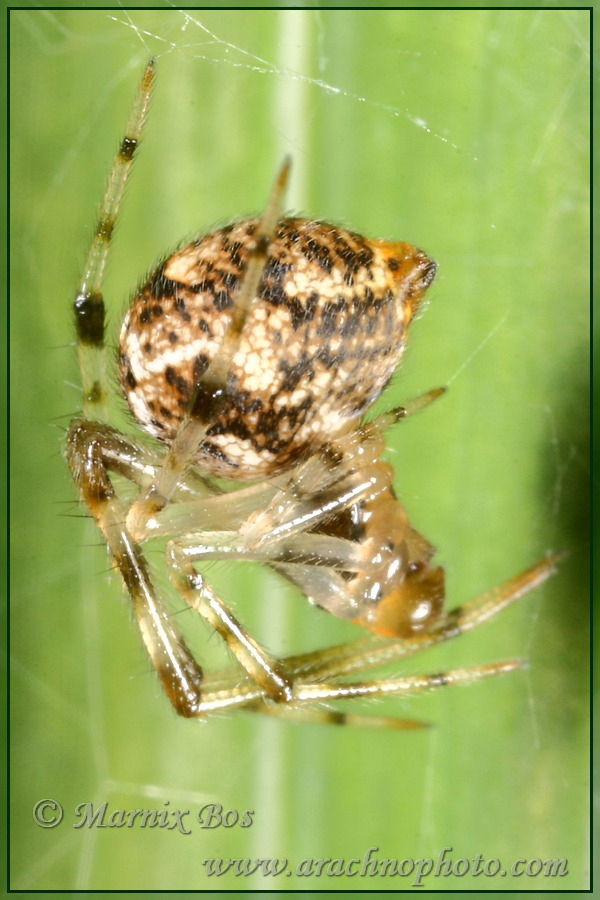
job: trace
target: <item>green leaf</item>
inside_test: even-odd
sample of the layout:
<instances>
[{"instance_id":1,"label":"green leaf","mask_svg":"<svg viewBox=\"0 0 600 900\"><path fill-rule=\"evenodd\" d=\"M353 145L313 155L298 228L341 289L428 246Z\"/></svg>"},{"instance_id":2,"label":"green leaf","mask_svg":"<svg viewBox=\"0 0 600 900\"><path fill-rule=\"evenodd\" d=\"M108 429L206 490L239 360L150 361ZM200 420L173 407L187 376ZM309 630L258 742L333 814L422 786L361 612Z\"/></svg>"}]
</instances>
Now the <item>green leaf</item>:
<instances>
[{"instance_id":1,"label":"green leaf","mask_svg":"<svg viewBox=\"0 0 600 900\"><path fill-rule=\"evenodd\" d=\"M423 879L427 889L579 890L587 886L588 711L588 356L589 12L584 10L169 10L12 10L12 276L10 301L12 352L12 887L24 889L293 889L395 890L413 888L415 876L312 876L209 876L204 859L287 857L292 872L303 858L363 859L370 847L378 860L433 858L499 860L506 877L441 872ZM394 428L389 440L398 496L446 569L449 607L462 603L558 549L568 553L553 581L474 633L412 660L406 671L431 672L503 659L528 658L529 669L474 685L360 706L360 712L408 716L434 726L416 733L299 725L249 715L223 716L201 722L177 720L148 663L100 535L79 506L61 453L65 426L80 409L71 304L109 169L144 62L156 53L158 77L148 125L117 227L105 286L112 346L127 299L148 267L185 237L263 208L276 167L287 151L294 161L289 207L377 237L411 241L437 260L440 268L397 375L376 409L384 409L444 383L451 390L431 408ZM328 645L359 633L310 606L274 575L255 568L214 565L205 574L269 650L280 655ZM186 810L191 835L159 828L74 828L78 803L120 809ZM218 640L171 596L180 624L201 663L222 661ZM254 813L252 827L202 829L193 815L207 802ZM510 866L518 860L568 859L565 877L513 875ZM54 830L36 826L31 809L43 797L62 803L64 821ZM130 433L135 426L117 409L114 421ZM148 556L154 572L165 570L159 551Z\"/></svg>"}]
</instances>

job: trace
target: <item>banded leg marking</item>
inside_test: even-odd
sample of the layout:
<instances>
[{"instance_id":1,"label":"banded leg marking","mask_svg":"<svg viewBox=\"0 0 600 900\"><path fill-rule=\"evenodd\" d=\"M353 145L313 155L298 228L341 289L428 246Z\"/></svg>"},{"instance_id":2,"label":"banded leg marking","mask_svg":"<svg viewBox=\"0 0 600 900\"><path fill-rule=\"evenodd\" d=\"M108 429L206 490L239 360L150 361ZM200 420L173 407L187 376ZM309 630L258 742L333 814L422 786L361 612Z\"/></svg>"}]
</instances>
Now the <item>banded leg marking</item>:
<instances>
[{"instance_id":1,"label":"banded leg marking","mask_svg":"<svg viewBox=\"0 0 600 900\"><path fill-rule=\"evenodd\" d=\"M97 224L74 303L75 322L83 396L83 413L86 418L106 420L107 382L104 335L105 319L105 310L102 292L103 277L110 243L125 186L131 167L147 112L154 75L154 60L150 60L145 69L130 115L125 135L114 161Z\"/></svg>"}]
</instances>

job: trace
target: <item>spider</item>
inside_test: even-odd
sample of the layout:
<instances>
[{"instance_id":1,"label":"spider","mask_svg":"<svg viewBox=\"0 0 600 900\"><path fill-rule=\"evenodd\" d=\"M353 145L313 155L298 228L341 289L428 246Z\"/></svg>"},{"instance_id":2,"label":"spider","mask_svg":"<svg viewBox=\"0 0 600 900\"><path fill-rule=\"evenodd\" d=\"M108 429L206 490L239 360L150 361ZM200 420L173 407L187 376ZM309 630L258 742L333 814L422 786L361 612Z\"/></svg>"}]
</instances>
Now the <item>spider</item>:
<instances>
[{"instance_id":1,"label":"spider","mask_svg":"<svg viewBox=\"0 0 600 900\"><path fill-rule=\"evenodd\" d=\"M408 325L435 273L435 263L409 243L367 239L338 226L281 215L290 162L284 161L262 216L220 228L183 246L161 263L136 293L122 323L117 363L121 390L138 425L165 445L163 454L118 431L108 423L103 276L116 217L147 112L155 66L152 59L146 66L112 171L74 305L79 362L83 392L83 416L70 422L65 452L78 492L103 534L128 591L146 649L176 712L189 718L237 708L308 720L408 728L421 724L410 720L336 712L326 706L332 700L407 694L511 671L522 663L513 660L434 674L364 680L362 673L460 635L497 614L554 573L557 557L551 556L472 603L444 612L444 571L431 563L433 548L410 524L394 492L392 467L382 459L385 429L431 403L443 392L440 388L369 421L363 417L391 378L403 349ZM209 559L260 560L301 589L310 602L361 627L369 635L349 643L282 659L273 658L250 636L196 568ZM235 658L235 666L207 676L186 645L153 583L143 550L143 542L158 535L166 541L166 567L177 593L219 633ZM113 488L111 473L135 484L138 495L127 508ZM222 477L238 484L225 491Z\"/></svg>"}]
</instances>

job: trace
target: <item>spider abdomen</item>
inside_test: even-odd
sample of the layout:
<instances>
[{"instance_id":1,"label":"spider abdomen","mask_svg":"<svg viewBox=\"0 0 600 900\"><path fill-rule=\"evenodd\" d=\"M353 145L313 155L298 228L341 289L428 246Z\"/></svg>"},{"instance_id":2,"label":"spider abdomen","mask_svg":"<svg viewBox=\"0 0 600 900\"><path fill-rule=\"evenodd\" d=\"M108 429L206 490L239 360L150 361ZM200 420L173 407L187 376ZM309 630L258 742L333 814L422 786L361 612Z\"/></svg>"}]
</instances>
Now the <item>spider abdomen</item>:
<instances>
[{"instance_id":1,"label":"spider abdomen","mask_svg":"<svg viewBox=\"0 0 600 900\"><path fill-rule=\"evenodd\" d=\"M435 275L435 263L409 244L372 241L339 227L304 219L282 218L268 250L268 259L228 375L225 405L198 450L196 462L211 473L247 481L283 470L306 451L347 430L375 400L390 379L403 349L407 327L422 295ZM133 300L121 329L119 367L122 391L135 418L147 432L170 442L193 398L196 383L220 349L245 269L259 220L249 220L211 232L171 255L150 277Z\"/></svg>"}]
</instances>

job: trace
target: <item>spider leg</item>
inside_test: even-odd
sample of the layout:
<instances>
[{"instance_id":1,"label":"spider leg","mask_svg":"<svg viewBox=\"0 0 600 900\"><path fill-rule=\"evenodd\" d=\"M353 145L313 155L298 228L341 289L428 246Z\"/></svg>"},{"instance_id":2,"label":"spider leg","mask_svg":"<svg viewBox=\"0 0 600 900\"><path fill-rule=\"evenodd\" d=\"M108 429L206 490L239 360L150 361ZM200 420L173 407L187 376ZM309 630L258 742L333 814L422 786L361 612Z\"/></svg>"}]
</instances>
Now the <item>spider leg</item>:
<instances>
[{"instance_id":1,"label":"spider leg","mask_svg":"<svg viewBox=\"0 0 600 900\"><path fill-rule=\"evenodd\" d=\"M443 589L440 571L427 566L433 550L409 525L405 511L391 493L392 469L377 458L383 446L378 422L340 438L333 451L323 448L294 469L291 475L279 483L285 486L269 496L269 487L248 489L223 498L182 504L171 504L147 521L148 534L189 533L176 541L180 565L184 556L190 563L211 558L261 561L276 569L301 589L308 599L342 619L354 620L375 631L399 636L411 628L410 616L419 615L418 627L422 629L441 605ZM387 630L382 630L381 610L387 618ZM348 514L337 526L331 517ZM354 509L354 525L348 518L350 507ZM364 514L367 524L362 525L359 516ZM193 578L194 568L189 568L189 577Z\"/></svg>"},{"instance_id":2,"label":"spider leg","mask_svg":"<svg viewBox=\"0 0 600 900\"><path fill-rule=\"evenodd\" d=\"M210 512L204 499L180 502L168 505L151 516L145 524L144 537L169 535L175 532L190 532L206 528L242 532L242 541L248 550L264 549L274 542L305 530L311 525L362 500L381 492L390 486L391 468L384 463L364 467L360 472L349 471L346 479L342 479L333 491L298 492L294 482L286 479L285 487L280 487L284 482L279 478L230 492L221 496L222 513L217 513L217 506L212 500ZM185 487L187 477L195 469L190 469L179 483Z\"/></svg>"},{"instance_id":3,"label":"spider leg","mask_svg":"<svg viewBox=\"0 0 600 900\"><path fill-rule=\"evenodd\" d=\"M294 706L287 704L262 703L260 708L256 707L255 711L300 724L320 724L340 726L375 728L389 730L414 730L427 729L429 724L417 720L373 715L364 715L341 711L330 708L315 708Z\"/></svg>"},{"instance_id":4,"label":"spider leg","mask_svg":"<svg viewBox=\"0 0 600 900\"><path fill-rule=\"evenodd\" d=\"M130 116L125 134L115 158L98 220L82 276L74 302L74 308L83 397L83 410L85 418L106 419L107 382L104 334L105 310L102 292L103 278L110 242L124 189L131 167L147 111L154 74L154 60L150 59L145 69Z\"/></svg>"},{"instance_id":5,"label":"spider leg","mask_svg":"<svg viewBox=\"0 0 600 900\"><path fill-rule=\"evenodd\" d=\"M239 703L235 689L209 697L206 704L203 695L204 673L186 646L170 614L153 585L142 549L132 538L125 523L125 511L115 492L109 476L109 468L139 483L154 475L154 462L152 454L142 451L109 426L92 421L77 419L72 422L67 435L67 458L80 494L103 533L125 583L148 654L176 711L185 716L198 716ZM186 599L223 637L258 685L254 693L259 698L263 689L266 696L279 700L289 700L291 695L285 670L267 656L245 632L184 557L172 541L168 547L173 581Z\"/></svg>"},{"instance_id":6,"label":"spider leg","mask_svg":"<svg viewBox=\"0 0 600 900\"><path fill-rule=\"evenodd\" d=\"M137 449L106 425L76 419L68 430L67 457L81 495L102 530L127 587L148 653L176 710L182 715L195 716L241 707L277 715L276 710L285 703L301 710L300 718L332 722L331 715L325 711L309 711L315 703L341 699L411 693L428 688L471 681L515 669L520 663L513 661L454 671L440 675L412 676L397 679L338 683L337 678L404 657L457 636L481 624L548 578L555 570L558 557L550 557L470 604L450 611L432 631L401 640L367 639L350 644L280 660L273 660L250 638L195 571L183 545L169 543L172 579L188 603L205 617L226 640L247 673L245 680L239 670L234 674L225 671L206 678L183 641L160 597L155 592L141 548L133 541L124 523L124 509L116 496L108 472L110 467L140 479L152 475L152 456Z\"/></svg>"},{"instance_id":7,"label":"spider leg","mask_svg":"<svg viewBox=\"0 0 600 900\"><path fill-rule=\"evenodd\" d=\"M510 605L541 585L556 572L561 556L557 554L551 554L528 569L482 595L469 603L449 610L431 630L398 640L371 635L362 639L311 653L284 658L283 662L292 673L300 672L303 677L322 679L346 675L399 660L464 634L499 614Z\"/></svg>"},{"instance_id":8,"label":"spider leg","mask_svg":"<svg viewBox=\"0 0 600 900\"><path fill-rule=\"evenodd\" d=\"M471 682L493 675L506 673L523 666L522 660L511 660L435 674L347 683L337 681L353 673L397 660L465 633L499 613L511 603L542 583L555 571L557 557L550 557L518 576L472 602L449 612L431 631L398 640L371 638L308 654L273 660L249 637L195 570L191 562L203 558L257 558L235 542L234 533L191 536L169 545L172 579L187 603L208 620L227 642L250 678L240 682L240 671L223 671L207 677L204 686L204 704L221 704L220 708L240 706L278 716L281 703L298 712L283 713L284 717L342 724L345 720L335 712L311 709L312 704L328 701L373 696L408 694L421 690ZM402 720L390 720L390 727L413 727ZM286 688L280 690L281 680ZM358 721L346 724L365 724Z\"/></svg>"},{"instance_id":9,"label":"spider leg","mask_svg":"<svg viewBox=\"0 0 600 900\"><path fill-rule=\"evenodd\" d=\"M311 703L344 699L352 699L370 697L397 696L451 685L466 684L486 678L510 672L522 666L522 662L518 660L510 660L497 663L451 670L440 673L389 678L378 680L340 683L332 682L309 682L299 681L294 683L291 703Z\"/></svg>"},{"instance_id":10,"label":"spider leg","mask_svg":"<svg viewBox=\"0 0 600 900\"><path fill-rule=\"evenodd\" d=\"M253 681L265 691L267 695L275 700L285 702L291 700L291 691L290 680L284 668L267 654L248 634L193 566L185 552L177 541L170 541L167 547L167 561L171 578L175 586L187 603L191 607L210 623L213 628L223 639Z\"/></svg>"},{"instance_id":11,"label":"spider leg","mask_svg":"<svg viewBox=\"0 0 600 900\"><path fill-rule=\"evenodd\" d=\"M323 605L330 611L343 618L357 617L363 597L354 597L343 577L322 562L329 557L345 570L353 566L359 569L363 562L352 554L360 554L360 545L354 542L321 535L298 535L288 542L282 541L261 551L248 550L236 532L225 531L196 534L170 541L167 546L167 562L172 582L185 601L208 622L223 639L254 684L263 690L269 699L282 703L297 703L294 680L296 673L289 672L286 664L269 656L259 644L252 639L195 568L193 562L209 559L258 560L285 571L289 567L273 562L278 559L292 557L298 560L303 555L311 562L292 564L314 574L310 584L323 598ZM240 670L229 688L232 696L237 696ZM229 692L220 690L220 696L224 697ZM314 565L317 558L322 565ZM320 722L325 720L320 713Z\"/></svg>"},{"instance_id":12,"label":"spider leg","mask_svg":"<svg viewBox=\"0 0 600 900\"><path fill-rule=\"evenodd\" d=\"M223 636L241 664L252 677L262 683L262 676L256 668L256 647L253 642L250 658L244 648L249 639L244 632L244 640L238 645L236 636L242 627L237 622L233 624L228 635L222 634L223 611L218 612L219 628L208 610L208 606L220 604L191 563L215 559L234 561L257 561L271 566L305 591L313 602L340 618L350 620L358 617L364 603L361 591L353 592L337 570L325 562L335 563L346 571L353 567L360 568L360 547L357 543L329 536L307 534L262 550L249 550L235 531L195 533L170 542L167 551L172 580L188 604L212 623ZM266 661L260 668L266 671L271 665ZM280 562L293 558L295 563Z\"/></svg>"},{"instance_id":13,"label":"spider leg","mask_svg":"<svg viewBox=\"0 0 600 900\"><path fill-rule=\"evenodd\" d=\"M155 481L162 464L162 458L159 453L137 444L129 437L125 438L121 432L106 423L97 423L96 429L98 437L103 441L105 463L110 470L123 476L141 489L145 489ZM204 509L208 518L214 517L215 513L211 513L210 500L222 495L219 488L196 469L190 469L179 483L175 497L182 508L186 509L191 501L195 507Z\"/></svg>"},{"instance_id":14,"label":"spider leg","mask_svg":"<svg viewBox=\"0 0 600 900\"><path fill-rule=\"evenodd\" d=\"M205 532L189 535L176 541L178 559L197 562L215 559L234 561L254 561L269 565L301 589L310 600L340 618L350 620L358 618L364 606L364 583L359 577L350 584L340 573L354 571L362 573L368 562L365 549L359 542L322 534L305 533L256 549L249 549L236 531Z\"/></svg>"},{"instance_id":15,"label":"spider leg","mask_svg":"<svg viewBox=\"0 0 600 900\"><path fill-rule=\"evenodd\" d=\"M191 403L166 454L160 473L156 481L131 507L128 514L128 527L138 540L143 538L148 519L166 506L179 480L186 470L208 430L214 423L226 402L226 382L231 363L237 349L245 323L256 297L258 287L267 258L269 245L274 234L281 214L284 193L291 163L287 157L278 174L267 206L261 218L244 277L220 349L198 381Z\"/></svg>"},{"instance_id":16,"label":"spider leg","mask_svg":"<svg viewBox=\"0 0 600 900\"><path fill-rule=\"evenodd\" d=\"M408 695L452 685L469 684L486 678L508 673L524 666L521 660L509 660L501 662L422 675L412 675L396 678L355 682L315 681L298 678L292 681L289 707L302 713L306 710L312 712L314 720L319 710L313 710L315 704L339 700L353 700L361 698ZM203 700L205 711L231 710L237 708L278 715L280 710L285 710L285 704L278 704L269 699L258 685L248 682L229 687L215 687L207 678ZM325 717L320 721L331 721Z\"/></svg>"},{"instance_id":17,"label":"spider leg","mask_svg":"<svg viewBox=\"0 0 600 900\"><path fill-rule=\"evenodd\" d=\"M103 426L86 420L73 420L67 436L67 458L80 494L103 533L128 590L143 639L152 662L160 676L170 700L179 713L187 716L195 714L199 706L202 672L184 642L152 584L145 558L138 544L133 541L124 523L124 510L114 491L109 475L106 457L109 453L107 446L115 452L119 450L118 444L111 447Z\"/></svg>"},{"instance_id":18,"label":"spider leg","mask_svg":"<svg viewBox=\"0 0 600 900\"><path fill-rule=\"evenodd\" d=\"M469 603L449 611L430 632L401 639L393 639L372 635L350 642L308 653L285 657L280 661L291 676L302 681L315 681L323 679L334 679L394 662L464 634L499 614L508 606L539 586L555 573L560 557L557 553L547 557L528 569ZM219 690L224 692L239 684L240 671L231 669L208 675L205 685L208 693Z\"/></svg>"}]
</instances>

